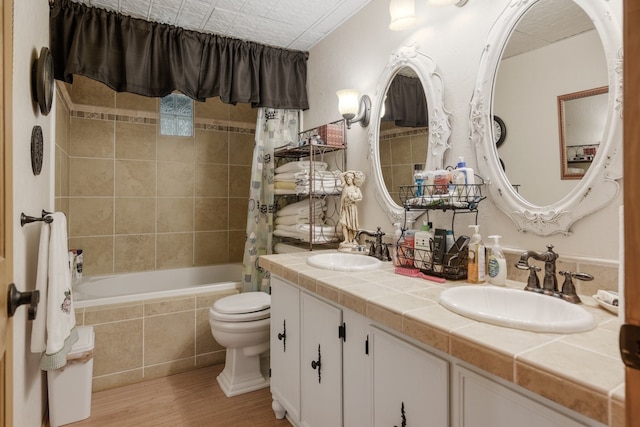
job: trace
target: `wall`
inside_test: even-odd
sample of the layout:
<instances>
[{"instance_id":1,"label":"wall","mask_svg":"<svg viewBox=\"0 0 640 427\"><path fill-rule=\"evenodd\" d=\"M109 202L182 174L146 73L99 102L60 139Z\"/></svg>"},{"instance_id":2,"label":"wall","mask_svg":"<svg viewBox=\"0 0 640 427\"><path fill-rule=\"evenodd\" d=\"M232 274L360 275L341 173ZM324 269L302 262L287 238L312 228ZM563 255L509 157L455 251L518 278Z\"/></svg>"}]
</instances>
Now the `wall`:
<instances>
[{"instance_id":1,"label":"wall","mask_svg":"<svg viewBox=\"0 0 640 427\"><path fill-rule=\"evenodd\" d=\"M387 1L373 1L338 29L311 49L308 74L310 107L304 114L305 128L338 119L336 89L353 88L373 96L382 96L375 93L377 83L391 52L403 45L412 44L436 61L438 71L444 78L444 105L452 114L451 150L446 153L445 164L452 165L462 155L467 161L468 166L475 167L476 156L469 141L469 103L475 87L479 63L490 29L502 11L510 2L506 0L498 0L490 2L471 0L463 7L431 7L422 1L416 2L417 25L412 29L400 32L388 31L389 17ZM478 220L483 235L501 234L505 249L516 252L527 249L543 251L548 243L552 243L562 259L587 260L592 264L604 266L608 283L614 277L618 258L618 208L622 199L621 195L608 206L575 223L569 236L559 235L544 237L518 232L512 221L489 200L482 201ZM372 180L366 180L363 190L365 199L360 206L360 225L371 230L380 225L388 234L393 234L393 227L373 196ZM348 133L348 167L369 172L368 145L368 130L355 124ZM431 212L430 217L435 226L450 224L451 214ZM464 233L473 218L460 218L456 223L457 231ZM621 0L611 2L617 21L621 22ZM545 166L540 166L540 172L545 174Z\"/></svg>"},{"instance_id":2,"label":"wall","mask_svg":"<svg viewBox=\"0 0 640 427\"><path fill-rule=\"evenodd\" d=\"M90 275L196 266L242 261L246 226L248 191L256 116L256 111L247 104L231 106L214 99L194 104L194 137L172 137L159 134L158 99L117 92L100 83L77 75L72 85L59 86L59 91L68 106L68 124L60 120L57 142L58 166L56 193L56 207L69 215L69 248L83 248L85 274Z\"/></svg>"},{"instance_id":3,"label":"wall","mask_svg":"<svg viewBox=\"0 0 640 427\"><path fill-rule=\"evenodd\" d=\"M33 61L37 59L43 46L48 46L48 2L39 0L13 1L13 39L14 47L13 70L13 105L6 105L13 110L13 192L14 196L12 217L14 234L13 253L14 282L21 291L34 289L40 227L37 223L21 227L19 221L20 213L39 217L42 209L53 210L54 160L53 125L55 118L55 102L51 113L46 117L41 115L31 97L31 68ZM45 376L39 368L39 354L30 353L31 322L27 321L27 310L20 308L13 318L13 400L14 426L35 427L41 425L46 404ZM32 172L29 147L32 129L36 125L41 125L44 139L44 160L41 174L35 177Z\"/></svg>"}]
</instances>

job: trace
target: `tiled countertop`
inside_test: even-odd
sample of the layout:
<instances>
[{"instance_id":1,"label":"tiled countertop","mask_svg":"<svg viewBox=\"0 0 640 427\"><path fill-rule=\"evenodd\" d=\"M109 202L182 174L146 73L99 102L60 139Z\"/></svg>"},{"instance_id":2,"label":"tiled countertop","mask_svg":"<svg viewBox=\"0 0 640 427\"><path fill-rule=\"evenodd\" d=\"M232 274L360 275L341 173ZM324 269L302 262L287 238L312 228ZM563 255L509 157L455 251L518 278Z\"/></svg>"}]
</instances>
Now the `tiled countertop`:
<instances>
[{"instance_id":1,"label":"tiled countertop","mask_svg":"<svg viewBox=\"0 0 640 427\"><path fill-rule=\"evenodd\" d=\"M320 269L309 266L305 261L309 256L328 251L315 251L302 253L261 256L259 262L261 267L310 291L437 349L609 426L624 426L624 366L618 353L618 333L620 325L617 317L600 308L591 297L582 296L583 306L595 316L599 326L589 332L568 335L537 333L501 327L479 322L456 314L441 306L437 301L440 292L450 287L469 285L462 281L451 281L441 284L395 274L392 263L385 263L381 269L364 272L343 272ZM508 281L508 287L523 287L520 283Z\"/></svg>"}]
</instances>

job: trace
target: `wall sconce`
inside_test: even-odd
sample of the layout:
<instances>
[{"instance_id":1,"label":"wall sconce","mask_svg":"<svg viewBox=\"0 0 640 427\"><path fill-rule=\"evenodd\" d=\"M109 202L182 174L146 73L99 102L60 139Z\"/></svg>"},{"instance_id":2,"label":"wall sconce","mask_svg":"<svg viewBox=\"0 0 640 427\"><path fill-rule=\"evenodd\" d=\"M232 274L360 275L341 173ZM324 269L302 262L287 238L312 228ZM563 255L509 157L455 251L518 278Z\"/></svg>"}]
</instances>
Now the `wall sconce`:
<instances>
[{"instance_id":1,"label":"wall sconce","mask_svg":"<svg viewBox=\"0 0 640 427\"><path fill-rule=\"evenodd\" d=\"M428 0L428 4L432 6L444 6L455 5L459 7L461 7L465 5L468 1L469 0Z\"/></svg>"},{"instance_id":2,"label":"wall sconce","mask_svg":"<svg viewBox=\"0 0 640 427\"><path fill-rule=\"evenodd\" d=\"M414 25L416 21L415 10L415 0L391 0L389 8L391 19L389 29L393 31L398 31L406 29Z\"/></svg>"},{"instance_id":3,"label":"wall sconce","mask_svg":"<svg viewBox=\"0 0 640 427\"><path fill-rule=\"evenodd\" d=\"M359 122L362 127L368 126L371 112L371 98L366 94L359 98L359 94L358 91L351 89L344 89L336 92L339 100L338 107L340 113L346 121L348 130L353 122L354 123Z\"/></svg>"}]
</instances>

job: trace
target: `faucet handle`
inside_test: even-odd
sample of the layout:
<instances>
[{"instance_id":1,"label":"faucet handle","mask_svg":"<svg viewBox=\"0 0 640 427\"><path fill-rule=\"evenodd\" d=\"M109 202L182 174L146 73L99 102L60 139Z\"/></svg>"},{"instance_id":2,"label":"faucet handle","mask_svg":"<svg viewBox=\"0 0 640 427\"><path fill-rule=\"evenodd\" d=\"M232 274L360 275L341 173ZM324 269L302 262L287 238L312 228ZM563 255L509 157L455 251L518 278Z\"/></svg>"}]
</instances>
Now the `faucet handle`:
<instances>
[{"instance_id":1,"label":"faucet handle","mask_svg":"<svg viewBox=\"0 0 640 427\"><path fill-rule=\"evenodd\" d=\"M561 271L558 273L566 277L562 287L559 297L563 299L572 303L580 303L581 301L577 293L574 285L572 279L573 278L584 281L590 281L594 279L594 278L591 274L585 273L566 271Z\"/></svg>"},{"instance_id":2,"label":"faucet handle","mask_svg":"<svg viewBox=\"0 0 640 427\"><path fill-rule=\"evenodd\" d=\"M534 291L532 292L542 293L543 289L540 286L540 282L536 272L542 271L540 267L533 265L527 265L526 268L530 271L526 286L524 289L528 291ZM519 268L523 269L520 263L515 265Z\"/></svg>"}]
</instances>

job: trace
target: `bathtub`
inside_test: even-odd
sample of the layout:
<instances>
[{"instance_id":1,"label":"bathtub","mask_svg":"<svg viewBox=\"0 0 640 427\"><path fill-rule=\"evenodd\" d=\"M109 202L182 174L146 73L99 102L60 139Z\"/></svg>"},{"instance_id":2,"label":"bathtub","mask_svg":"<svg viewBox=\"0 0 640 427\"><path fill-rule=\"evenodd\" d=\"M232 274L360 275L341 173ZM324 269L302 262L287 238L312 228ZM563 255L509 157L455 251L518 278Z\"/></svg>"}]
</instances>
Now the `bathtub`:
<instances>
[{"instance_id":1,"label":"bathtub","mask_svg":"<svg viewBox=\"0 0 640 427\"><path fill-rule=\"evenodd\" d=\"M229 289L238 289L241 285L240 280L242 276L242 264L223 264L217 265L198 267L105 275L87 276L73 286L74 308L81 308L124 303L185 295L191 295Z\"/></svg>"}]
</instances>

